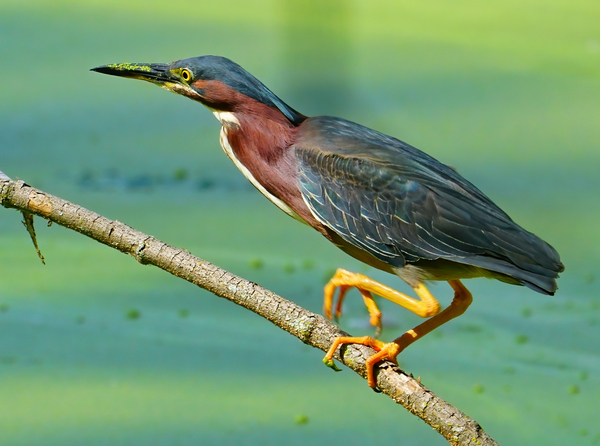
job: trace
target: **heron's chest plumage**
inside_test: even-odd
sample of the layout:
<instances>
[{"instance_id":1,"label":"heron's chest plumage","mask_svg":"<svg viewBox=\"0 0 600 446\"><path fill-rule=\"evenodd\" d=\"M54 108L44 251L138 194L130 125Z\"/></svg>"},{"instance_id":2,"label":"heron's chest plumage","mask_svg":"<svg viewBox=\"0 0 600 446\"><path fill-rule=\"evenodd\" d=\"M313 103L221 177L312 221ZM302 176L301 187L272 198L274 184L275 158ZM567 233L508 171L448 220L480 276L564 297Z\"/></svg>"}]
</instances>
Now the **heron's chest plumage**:
<instances>
[{"instance_id":1,"label":"heron's chest plumage","mask_svg":"<svg viewBox=\"0 0 600 446\"><path fill-rule=\"evenodd\" d=\"M277 132L267 129L258 130L243 118L231 112L212 111L222 125L220 133L220 143L223 150L241 172L260 192L279 208L295 219L303 223L307 223L307 218L313 218L311 213L303 202L297 182L297 174L294 163L296 158L285 152L287 148L284 139Z\"/></svg>"}]
</instances>

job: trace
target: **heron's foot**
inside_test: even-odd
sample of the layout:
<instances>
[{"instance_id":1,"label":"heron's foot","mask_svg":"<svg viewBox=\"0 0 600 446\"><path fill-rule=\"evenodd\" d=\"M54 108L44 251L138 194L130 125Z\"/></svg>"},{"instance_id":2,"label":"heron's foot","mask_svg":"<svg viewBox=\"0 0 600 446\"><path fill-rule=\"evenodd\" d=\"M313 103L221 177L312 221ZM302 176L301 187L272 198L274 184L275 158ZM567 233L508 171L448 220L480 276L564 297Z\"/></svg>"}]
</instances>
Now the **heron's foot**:
<instances>
[{"instance_id":1,"label":"heron's foot","mask_svg":"<svg viewBox=\"0 0 600 446\"><path fill-rule=\"evenodd\" d=\"M374 368L377 363L384 360L388 360L397 365L397 356L404 348L397 342L386 343L365 335L364 337L338 337L333 343L323 360L325 364L331 367L333 363L333 356L340 345L351 344L359 344L371 347L378 352L367 359L366 364L368 386L375 390L377 389L377 385L374 372Z\"/></svg>"},{"instance_id":2,"label":"heron's foot","mask_svg":"<svg viewBox=\"0 0 600 446\"><path fill-rule=\"evenodd\" d=\"M324 288L324 314L328 319L332 319L332 310L335 292L338 287L339 292L334 315L336 322L342 314L342 304L346 294L349 289L356 287L361 294L367 307L370 317L370 324L376 328L375 339L379 336L382 328L381 319L382 315L375 302L370 292L360 285L366 282L370 283L371 279L358 273L353 273L340 268L336 272Z\"/></svg>"},{"instance_id":3,"label":"heron's foot","mask_svg":"<svg viewBox=\"0 0 600 446\"><path fill-rule=\"evenodd\" d=\"M371 347L378 352L370 357L365 362L368 385L377 391L377 385L374 368L377 363L384 360L389 360L397 365L397 355L407 347L419 339L451 320L463 314L472 302L472 295L459 280L453 280L448 282L455 291L454 299L448 307L438 314L439 305L422 284L416 287L417 294L422 298L423 308L418 305L411 304L409 300L403 300L401 293L394 292L386 294L378 292L378 294L411 309L417 314L424 317L434 316L403 334L390 343L386 343L370 337L339 337L334 340L323 361L329 365L333 363L333 356L340 345L349 344L359 344ZM379 285L380 289L385 288L381 285L375 283L370 291L376 292L376 285Z\"/></svg>"}]
</instances>

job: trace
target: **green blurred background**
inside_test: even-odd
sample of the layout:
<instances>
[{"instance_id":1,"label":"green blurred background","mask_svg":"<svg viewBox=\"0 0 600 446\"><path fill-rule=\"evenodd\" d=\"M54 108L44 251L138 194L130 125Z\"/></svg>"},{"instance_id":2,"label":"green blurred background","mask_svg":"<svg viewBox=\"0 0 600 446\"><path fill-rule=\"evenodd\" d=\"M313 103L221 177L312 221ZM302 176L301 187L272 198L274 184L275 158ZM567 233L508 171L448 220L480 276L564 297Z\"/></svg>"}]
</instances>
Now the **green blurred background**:
<instances>
[{"instance_id":1,"label":"green blurred background","mask_svg":"<svg viewBox=\"0 0 600 446\"><path fill-rule=\"evenodd\" d=\"M407 350L400 358L404 368L476 420L501 444L537 445L600 444L597 407L600 400L600 232L599 227L600 151L600 3L594 1L316 1L85 1L0 0L0 171L143 231L254 281L316 312L321 312L323 284L336 266L360 271L407 292L401 281L353 262L310 229L290 219L255 191L224 155L218 145L218 122L201 106L146 84L98 75L88 68L111 62L165 62L205 54L227 55L253 73L290 105L307 115L336 114L401 138L460 170L521 224L556 246L566 266L555 298L484 279L466 282L476 298L468 313ZM16 212L0 210L0 445L371 444L446 445L434 431L383 395L374 394L358 376L348 371L336 375L321 364L322 352L310 348L251 313L65 229L37 221L38 239L48 264L42 267ZM341 327L357 335L373 332L357 292L348 298ZM419 321L403 309L383 301L385 340L393 338ZM432 288L445 306L452 299L450 287L442 283Z\"/></svg>"}]
</instances>

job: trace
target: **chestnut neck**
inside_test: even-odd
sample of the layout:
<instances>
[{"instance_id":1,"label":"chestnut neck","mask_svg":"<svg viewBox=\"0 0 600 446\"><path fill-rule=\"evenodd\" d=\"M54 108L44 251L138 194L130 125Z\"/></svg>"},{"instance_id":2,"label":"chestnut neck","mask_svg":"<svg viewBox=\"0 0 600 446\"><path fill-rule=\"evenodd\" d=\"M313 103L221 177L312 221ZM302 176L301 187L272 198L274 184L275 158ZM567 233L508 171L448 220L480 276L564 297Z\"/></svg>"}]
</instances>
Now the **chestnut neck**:
<instances>
[{"instance_id":1,"label":"chestnut neck","mask_svg":"<svg viewBox=\"0 0 600 446\"><path fill-rule=\"evenodd\" d=\"M268 106L257 101L250 100L232 110L232 115L236 118L237 123L224 121L225 131L236 154L240 160L250 157L257 157L269 164L278 164L281 158L292 144L296 138L298 127L294 126L278 109Z\"/></svg>"}]
</instances>

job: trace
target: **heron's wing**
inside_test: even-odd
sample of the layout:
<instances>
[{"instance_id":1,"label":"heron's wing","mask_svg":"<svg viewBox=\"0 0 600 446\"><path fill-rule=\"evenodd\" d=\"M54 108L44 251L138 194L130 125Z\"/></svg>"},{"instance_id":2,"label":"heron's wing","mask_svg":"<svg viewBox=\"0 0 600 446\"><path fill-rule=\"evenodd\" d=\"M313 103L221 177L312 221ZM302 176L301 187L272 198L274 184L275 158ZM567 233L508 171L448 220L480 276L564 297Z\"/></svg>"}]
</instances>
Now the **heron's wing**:
<instances>
[{"instance_id":1,"label":"heron's wing","mask_svg":"<svg viewBox=\"0 0 600 446\"><path fill-rule=\"evenodd\" d=\"M444 259L480 267L519 278L516 272L522 270L538 275L554 277L562 266L555 251L539 238L518 226L484 194L450 168L408 144L357 124L337 118L320 117L309 119L302 124L300 137L294 147L299 161L299 179L304 199L316 218L348 242L396 268L423 259Z\"/></svg>"}]
</instances>

